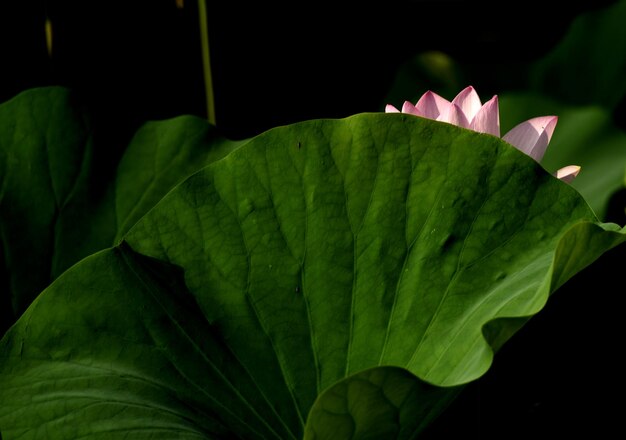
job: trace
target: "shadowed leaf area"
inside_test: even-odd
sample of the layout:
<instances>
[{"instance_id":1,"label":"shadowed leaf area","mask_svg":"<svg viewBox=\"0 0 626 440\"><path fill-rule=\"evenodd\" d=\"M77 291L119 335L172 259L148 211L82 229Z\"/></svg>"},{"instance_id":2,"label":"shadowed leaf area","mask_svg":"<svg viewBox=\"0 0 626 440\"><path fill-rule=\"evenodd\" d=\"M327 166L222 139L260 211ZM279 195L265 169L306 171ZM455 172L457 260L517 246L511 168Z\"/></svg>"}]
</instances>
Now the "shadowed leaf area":
<instances>
[{"instance_id":1,"label":"shadowed leaf area","mask_svg":"<svg viewBox=\"0 0 626 440\"><path fill-rule=\"evenodd\" d=\"M92 253L110 246L175 185L205 165L222 157L242 143L229 141L217 136L213 128L200 118L184 116L168 120L145 123L135 134L118 164L109 170L100 163L106 148L94 134L85 110L67 89L56 87L29 90L0 105L0 258L0 334L13 323L37 295L68 267Z\"/></svg>"}]
</instances>

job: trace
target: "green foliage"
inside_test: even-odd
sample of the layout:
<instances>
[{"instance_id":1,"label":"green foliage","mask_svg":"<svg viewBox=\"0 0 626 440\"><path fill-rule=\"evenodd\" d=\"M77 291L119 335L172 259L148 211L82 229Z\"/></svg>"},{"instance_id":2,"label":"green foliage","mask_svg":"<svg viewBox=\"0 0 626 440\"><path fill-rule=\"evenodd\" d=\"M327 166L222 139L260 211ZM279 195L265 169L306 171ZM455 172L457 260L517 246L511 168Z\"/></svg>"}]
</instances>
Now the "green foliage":
<instances>
[{"instance_id":1,"label":"green foliage","mask_svg":"<svg viewBox=\"0 0 626 440\"><path fill-rule=\"evenodd\" d=\"M608 7L579 16L561 43L528 69L502 65L496 84L527 92L500 95L503 133L518 123L538 115L558 114L559 123L541 166L497 138L406 115L359 115L343 120L316 120L270 130L247 142L223 140L205 120L188 116L147 123L136 132L120 160L109 169L101 167L103 144L80 105L65 88L32 89L0 105L0 335L13 324L0 341L0 439L208 438L407 439L418 437L466 384L482 376L490 367L495 352L532 316L541 310L551 293L606 252L626 240L626 229L599 221L625 185L626 136L612 121L625 94L626 0ZM427 52L406 63L383 104L414 100L429 88L449 98L464 86L473 66L461 66L441 52ZM549 174L568 164L582 165L582 172L569 186Z\"/></svg>"},{"instance_id":2,"label":"green foliage","mask_svg":"<svg viewBox=\"0 0 626 440\"><path fill-rule=\"evenodd\" d=\"M442 411L442 407L458 394L460 388L446 388L436 387L419 380L403 369L395 367L376 367L350 376L325 390L317 399L309 414L304 436L305 440L340 439L410 439L420 432Z\"/></svg>"},{"instance_id":3,"label":"green foliage","mask_svg":"<svg viewBox=\"0 0 626 440\"><path fill-rule=\"evenodd\" d=\"M568 32L560 43L531 68L531 86L533 90L539 91L567 103L582 105L600 105L613 109L626 95L626 26L626 1L620 0L607 7L582 14L574 20Z\"/></svg>"},{"instance_id":4,"label":"green foliage","mask_svg":"<svg viewBox=\"0 0 626 440\"><path fill-rule=\"evenodd\" d=\"M505 133L515 124L540 114L551 114L559 116L558 124L546 153L541 164L549 171L553 172L566 165L578 165L583 168L571 185L578 190L600 218L604 218L610 196L623 187L624 169L626 162L626 133L615 126L610 112L599 106L571 106L533 94L506 94L501 97L500 104L502 111L502 128Z\"/></svg>"},{"instance_id":5,"label":"green foliage","mask_svg":"<svg viewBox=\"0 0 626 440\"><path fill-rule=\"evenodd\" d=\"M495 137L408 115L363 114L342 120L316 120L270 130L184 180L133 225L119 246L98 253L73 266L44 291L0 342L0 402L0 425L8 438L214 438L329 438L412 438L448 403L460 386L481 376L491 365L494 349L506 341L526 318L538 312L555 289L610 248L626 240L626 233L615 225L601 224L576 190L548 174L538 163Z\"/></svg>"},{"instance_id":6,"label":"green foliage","mask_svg":"<svg viewBox=\"0 0 626 440\"><path fill-rule=\"evenodd\" d=\"M108 221L105 212L97 216L101 221L94 229L93 241L83 239L89 232L81 220L96 210L95 205L107 197L92 182L94 167L92 160L93 147L87 123L67 92L60 89L44 89L27 92L0 106L0 171L2 178L0 197L0 223L3 271L1 281L2 308L8 322L0 322L1 331L17 317L49 282L67 267L68 260L76 261L94 251L112 245L113 233L106 225ZM95 193L89 190L93 185Z\"/></svg>"},{"instance_id":7,"label":"green foliage","mask_svg":"<svg viewBox=\"0 0 626 440\"><path fill-rule=\"evenodd\" d=\"M186 116L164 121L147 123L135 135L116 169L109 171L98 164L96 150L100 146L81 107L65 88L41 88L27 91L0 106L0 171L2 178L0 196L0 248L2 257L0 273L0 303L3 311L0 317L0 333L15 321L37 295L71 265L92 253L110 246L164 195L180 181L205 165L221 158L241 144L220 138L206 122L198 118Z\"/></svg>"}]
</instances>

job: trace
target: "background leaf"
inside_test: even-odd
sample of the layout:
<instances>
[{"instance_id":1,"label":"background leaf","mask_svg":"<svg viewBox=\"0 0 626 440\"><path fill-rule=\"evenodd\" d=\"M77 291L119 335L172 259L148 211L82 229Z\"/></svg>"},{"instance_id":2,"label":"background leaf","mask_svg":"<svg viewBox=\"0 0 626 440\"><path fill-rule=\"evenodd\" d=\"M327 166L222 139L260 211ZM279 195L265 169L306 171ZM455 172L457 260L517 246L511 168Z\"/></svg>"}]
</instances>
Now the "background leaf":
<instances>
[{"instance_id":1,"label":"background leaf","mask_svg":"<svg viewBox=\"0 0 626 440\"><path fill-rule=\"evenodd\" d=\"M420 429L450 397L415 381L451 388L479 378L490 366L494 351L531 315L541 310L551 292L605 251L626 240L626 234L615 225L594 223L596 218L576 190L545 172L536 162L497 138L408 115L364 115L341 120L312 121L270 130L182 182L141 219L124 238L128 244L95 255L74 266L41 295L0 343L0 399L11 404L0 408L0 423L12 436L35 437L43 431L58 438L106 438L121 434L134 438L180 435L184 438L223 436L227 432L248 438L298 438L305 432L323 434L319 427L326 407L337 404L336 397L351 399L349 390L366 377L380 388L409 383L416 392L405 404L426 417L417 421L396 410L398 402L385 410L363 398L348 409L355 422L354 431L383 435ZM356 390L377 399L378 392L367 385ZM401 419L397 426L388 423L395 410ZM393 373L375 367L395 367L409 371Z\"/></svg>"},{"instance_id":2,"label":"background leaf","mask_svg":"<svg viewBox=\"0 0 626 440\"><path fill-rule=\"evenodd\" d=\"M623 24L626 19L626 1L621 0L601 9L582 14L573 21L568 32L558 45L532 68L530 75L532 88L572 104L603 105L610 109L614 109L626 94L626 29Z\"/></svg>"},{"instance_id":3,"label":"background leaf","mask_svg":"<svg viewBox=\"0 0 626 440\"><path fill-rule=\"evenodd\" d=\"M135 134L119 164L115 178L115 209L117 220L116 242L150 209L170 190L183 180L204 166L222 158L246 141L233 141L220 137L206 120L191 116L182 116L167 120L147 122Z\"/></svg>"},{"instance_id":4,"label":"background leaf","mask_svg":"<svg viewBox=\"0 0 626 440\"><path fill-rule=\"evenodd\" d=\"M67 268L89 254L112 245L116 236L120 236L178 182L203 166L222 157L245 141L232 142L221 138L207 122L197 117L184 116L165 121L149 122L139 129L131 141L117 168L102 167L103 147L94 136L85 111L66 88L42 88L27 91L0 106L0 168L2 175L0 198L0 223L2 255L0 263L1 302L0 331L4 330L21 314L36 295Z\"/></svg>"},{"instance_id":5,"label":"background leaf","mask_svg":"<svg viewBox=\"0 0 626 440\"><path fill-rule=\"evenodd\" d=\"M101 187L88 188L94 175L93 148L89 126L67 91L60 89L42 89L28 92L0 106L0 168L2 175L2 185L0 195L0 221L2 256L2 319L0 329L4 330L28 305L32 300L62 269L67 260L79 255L84 256L99 248L109 247L114 234L105 227L94 232L93 242L75 241L69 242L67 235L75 231L83 238L86 232L79 216L89 216L96 205L106 197ZM74 216L73 229L68 230L63 215ZM99 213L95 217L102 219L102 225L109 223L114 211L110 210L109 219ZM69 245L65 251L60 250L63 245Z\"/></svg>"},{"instance_id":6,"label":"background leaf","mask_svg":"<svg viewBox=\"0 0 626 440\"><path fill-rule=\"evenodd\" d=\"M610 112L599 106L576 106L566 105L539 95L525 94L506 94L500 97L502 132L505 133L515 125L534 116L551 114L560 116L552 139L541 164L549 171L553 172L566 165L579 165L583 168L572 184L583 196L600 218L606 218L609 199L617 190L623 188L623 175L626 162L626 133L615 126Z\"/></svg>"}]
</instances>

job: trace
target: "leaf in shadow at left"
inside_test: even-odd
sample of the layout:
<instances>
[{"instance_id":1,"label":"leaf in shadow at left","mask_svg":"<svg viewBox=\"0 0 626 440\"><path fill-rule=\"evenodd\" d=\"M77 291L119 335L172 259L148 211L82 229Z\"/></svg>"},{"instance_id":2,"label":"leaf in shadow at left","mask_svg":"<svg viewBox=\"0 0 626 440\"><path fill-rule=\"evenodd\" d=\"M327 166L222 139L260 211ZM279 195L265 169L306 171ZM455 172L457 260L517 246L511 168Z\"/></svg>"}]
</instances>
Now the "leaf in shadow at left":
<instances>
[{"instance_id":1,"label":"leaf in shadow at left","mask_svg":"<svg viewBox=\"0 0 626 440\"><path fill-rule=\"evenodd\" d=\"M130 143L117 168L106 174L100 169L94 154L96 148L104 148L94 136L87 113L69 90L57 87L29 90L0 105L0 163L1 181L0 204L0 284L2 288L0 295L0 334L17 319L35 297L68 267L92 253L110 246L175 185L203 166L223 157L244 141L234 142L220 137L206 121L192 116L183 116L169 120L149 122L139 129Z\"/></svg>"},{"instance_id":2,"label":"leaf in shadow at left","mask_svg":"<svg viewBox=\"0 0 626 440\"><path fill-rule=\"evenodd\" d=\"M0 167L2 187L0 198L0 223L3 271L1 300L7 313L0 325L2 331L17 318L40 291L47 286L67 260L110 245L114 232L108 225L112 223L114 211L97 212L97 205L106 204L106 195L101 192L94 194L89 191L91 175L95 166L92 161L93 146L89 126L72 97L64 90L52 88L26 92L0 106ZM85 228L83 218L93 216L100 222ZM93 227L93 238L84 241L85 234L90 234ZM78 235L81 239L70 241L73 234ZM65 222L65 216L72 217L71 222ZM68 246L66 250L61 253L61 247Z\"/></svg>"},{"instance_id":3,"label":"leaf in shadow at left","mask_svg":"<svg viewBox=\"0 0 626 440\"><path fill-rule=\"evenodd\" d=\"M241 367L224 345L218 329L208 322L183 283L181 271L174 266L141 256L123 246L102 251L86 258L60 276L47 291L36 299L23 317L0 343L0 385L3 403L0 407L0 422L9 438L53 438L57 439L100 438L205 439L237 435L241 438L269 438L286 435L276 410L259 390L250 374ZM11 364L19 358L19 369L28 373L20 377L13 375ZM257 368L269 367L258 363Z\"/></svg>"}]
</instances>

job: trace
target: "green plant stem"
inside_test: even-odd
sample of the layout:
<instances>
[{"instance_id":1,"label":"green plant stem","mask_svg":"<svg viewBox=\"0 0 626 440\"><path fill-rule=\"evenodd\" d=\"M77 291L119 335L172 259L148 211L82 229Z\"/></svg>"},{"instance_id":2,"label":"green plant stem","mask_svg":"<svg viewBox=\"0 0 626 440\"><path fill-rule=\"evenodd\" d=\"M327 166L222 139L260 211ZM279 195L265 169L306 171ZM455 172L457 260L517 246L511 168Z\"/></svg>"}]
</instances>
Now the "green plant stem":
<instances>
[{"instance_id":1,"label":"green plant stem","mask_svg":"<svg viewBox=\"0 0 626 440\"><path fill-rule=\"evenodd\" d=\"M209 39L207 17L206 0L198 0L198 7L201 41L203 68L203 73L205 86L205 90L207 110L207 119L212 125L216 125L215 108L210 58Z\"/></svg>"},{"instance_id":2,"label":"green plant stem","mask_svg":"<svg viewBox=\"0 0 626 440\"><path fill-rule=\"evenodd\" d=\"M50 58L52 58L53 40L53 32L52 23L49 17L46 17L44 27L45 25L45 30L46 46L49 59Z\"/></svg>"}]
</instances>

